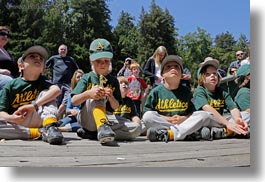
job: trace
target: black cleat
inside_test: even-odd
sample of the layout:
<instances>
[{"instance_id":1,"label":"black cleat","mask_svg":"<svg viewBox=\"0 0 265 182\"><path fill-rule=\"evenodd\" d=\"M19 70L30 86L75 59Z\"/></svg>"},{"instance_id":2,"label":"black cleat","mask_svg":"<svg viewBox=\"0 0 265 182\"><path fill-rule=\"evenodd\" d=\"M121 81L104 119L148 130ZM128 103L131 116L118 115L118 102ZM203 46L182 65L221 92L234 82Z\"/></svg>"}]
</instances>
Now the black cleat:
<instances>
[{"instance_id":1,"label":"black cleat","mask_svg":"<svg viewBox=\"0 0 265 182\"><path fill-rule=\"evenodd\" d=\"M97 132L95 131L88 131L87 129L83 128L79 128L76 133L77 133L78 136L83 139L97 140Z\"/></svg>"},{"instance_id":2,"label":"black cleat","mask_svg":"<svg viewBox=\"0 0 265 182\"><path fill-rule=\"evenodd\" d=\"M163 141L167 143L169 139L169 135L167 129L150 128L149 128L147 131L147 139L148 137L149 141L154 142L159 141Z\"/></svg>"},{"instance_id":3,"label":"black cleat","mask_svg":"<svg viewBox=\"0 0 265 182\"><path fill-rule=\"evenodd\" d=\"M44 127L42 133L41 132L42 138L43 141L53 145L59 145L63 144L64 140L64 138L62 134L57 127L56 127L52 125L47 125L49 126Z\"/></svg>"},{"instance_id":4,"label":"black cleat","mask_svg":"<svg viewBox=\"0 0 265 182\"><path fill-rule=\"evenodd\" d=\"M110 124L106 123L105 123L99 127L98 130L97 138L100 143L103 144L114 141L114 139L116 135L113 131L110 126Z\"/></svg>"}]
</instances>

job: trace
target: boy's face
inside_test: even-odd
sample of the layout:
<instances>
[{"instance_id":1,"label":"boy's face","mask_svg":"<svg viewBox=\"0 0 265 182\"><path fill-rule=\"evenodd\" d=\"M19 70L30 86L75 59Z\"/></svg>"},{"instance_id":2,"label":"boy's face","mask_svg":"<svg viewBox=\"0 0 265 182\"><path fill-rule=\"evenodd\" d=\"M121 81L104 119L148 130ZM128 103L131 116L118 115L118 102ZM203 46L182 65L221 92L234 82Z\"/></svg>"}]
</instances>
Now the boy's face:
<instances>
[{"instance_id":1,"label":"boy's face","mask_svg":"<svg viewBox=\"0 0 265 182\"><path fill-rule=\"evenodd\" d=\"M111 63L111 59L109 58L101 58L97 60L92 62L93 66L94 64L94 69L96 73L101 75L105 75L109 73L109 68Z\"/></svg>"},{"instance_id":2,"label":"boy's face","mask_svg":"<svg viewBox=\"0 0 265 182\"><path fill-rule=\"evenodd\" d=\"M162 77L165 79L169 78L173 78L179 80L181 79L182 75L181 67L177 62L171 61L173 62L169 62L164 65L163 74L162 72Z\"/></svg>"},{"instance_id":3,"label":"boy's face","mask_svg":"<svg viewBox=\"0 0 265 182\"><path fill-rule=\"evenodd\" d=\"M123 98L126 96L129 90L128 82L126 81L119 81L120 85L120 91Z\"/></svg>"},{"instance_id":4,"label":"boy's face","mask_svg":"<svg viewBox=\"0 0 265 182\"><path fill-rule=\"evenodd\" d=\"M29 70L34 71L39 74L40 73L42 73L45 65L44 60L44 58L37 53L31 53L29 54L24 58L23 63L20 63L19 66L21 70L25 70L25 69Z\"/></svg>"},{"instance_id":5,"label":"boy's face","mask_svg":"<svg viewBox=\"0 0 265 182\"><path fill-rule=\"evenodd\" d=\"M207 89L209 86L214 87L218 84L218 72L216 68L212 66L210 66L206 69L205 76L204 85Z\"/></svg>"},{"instance_id":6,"label":"boy's face","mask_svg":"<svg viewBox=\"0 0 265 182\"><path fill-rule=\"evenodd\" d=\"M138 76L139 76L140 70L138 67L136 67L131 70L131 71L133 75Z\"/></svg>"}]
</instances>

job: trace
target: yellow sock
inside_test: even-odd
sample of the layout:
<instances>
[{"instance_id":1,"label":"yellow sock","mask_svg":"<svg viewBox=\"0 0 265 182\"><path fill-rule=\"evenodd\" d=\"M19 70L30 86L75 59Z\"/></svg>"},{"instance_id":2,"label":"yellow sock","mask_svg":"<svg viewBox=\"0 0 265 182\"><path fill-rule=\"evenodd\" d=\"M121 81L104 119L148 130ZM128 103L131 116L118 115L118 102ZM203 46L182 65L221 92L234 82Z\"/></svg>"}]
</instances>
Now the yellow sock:
<instances>
[{"instance_id":1,"label":"yellow sock","mask_svg":"<svg viewBox=\"0 0 265 182\"><path fill-rule=\"evenodd\" d=\"M227 137L232 135L234 132L226 128L223 129L226 131L226 135Z\"/></svg>"},{"instance_id":2,"label":"yellow sock","mask_svg":"<svg viewBox=\"0 0 265 182\"><path fill-rule=\"evenodd\" d=\"M30 139L38 138L40 136L40 132L39 132L38 128L31 128L29 129L30 135Z\"/></svg>"},{"instance_id":3,"label":"yellow sock","mask_svg":"<svg viewBox=\"0 0 265 182\"><path fill-rule=\"evenodd\" d=\"M174 141L174 135L173 131L169 129L168 131L169 137L169 141Z\"/></svg>"},{"instance_id":4,"label":"yellow sock","mask_svg":"<svg viewBox=\"0 0 265 182\"><path fill-rule=\"evenodd\" d=\"M95 119L97 129L103 124L108 121L107 117L106 116L106 111L105 107L101 106L98 106L94 108L93 113L94 121Z\"/></svg>"},{"instance_id":5,"label":"yellow sock","mask_svg":"<svg viewBox=\"0 0 265 182\"><path fill-rule=\"evenodd\" d=\"M43 123L43 127L44 127L57 121L58 120L54 117L48 117L44 119Z\"/></svg>"}]
</instances>

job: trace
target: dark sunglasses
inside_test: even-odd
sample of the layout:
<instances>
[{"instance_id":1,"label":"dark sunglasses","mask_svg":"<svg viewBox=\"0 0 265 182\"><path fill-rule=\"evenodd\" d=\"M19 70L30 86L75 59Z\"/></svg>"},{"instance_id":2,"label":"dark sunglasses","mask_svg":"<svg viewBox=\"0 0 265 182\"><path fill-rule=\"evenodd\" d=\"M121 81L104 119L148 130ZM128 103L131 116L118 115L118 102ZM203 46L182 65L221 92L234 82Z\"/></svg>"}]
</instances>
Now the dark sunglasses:
<instances>
[{"instance_id":1,"label":"dark sunglasses","mask_svg":"<svg viewBox=\"0 0 265 182\"><path fill-rule=\"evenodd\" d=\"M237 54L237 56L243 55L245 53L239 53L241 54Z\"/></svg>"},{"instance_id":2,"label":"dark sunglasses","mask_svg":"<svg viewBox=\"0 0 265 182\"><path fill-rule=\"evenodd\" d=\"M0 35L3 36L5 36L10 37L9 33L2 31L0 31Z\"/></svg>"}]
</instances>

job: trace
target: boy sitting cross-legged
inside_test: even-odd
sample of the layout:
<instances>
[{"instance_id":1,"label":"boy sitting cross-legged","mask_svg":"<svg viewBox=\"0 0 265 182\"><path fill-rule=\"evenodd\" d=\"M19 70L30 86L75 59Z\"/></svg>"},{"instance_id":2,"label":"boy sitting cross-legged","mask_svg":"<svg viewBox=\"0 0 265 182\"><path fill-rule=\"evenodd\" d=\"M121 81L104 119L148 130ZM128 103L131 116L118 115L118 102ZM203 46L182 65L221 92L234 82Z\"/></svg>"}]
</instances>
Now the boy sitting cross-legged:
<instances>
[{"instance_id":1,"label":"boy sitting cross-legged","mask_svg":"<svg viewBox=\"0 0 265 182\"><path fill-rule=\"evenodd\" d=\"M77 119L80 124L81 128L77 130L77 135L82 138L87 139L97 139L101 144L105 144L114 140L116 133L112 130L114 130L114 123L107 118L107 114L113 115L112 113L122 102L118 79L110 74L109 75L110 70L109 69L111 65L111 60L113 56L113 52L111 44L105 39L100 38L93 41L90 45L89 54L90 52L90 60L92 71L86 74L84 74L74 89L71 94L72 99L71 100L73 105L81 105L80 113L77 115Z\"/></svg>"},{"instance_id":2,"label":"boy sitting cross-legged","mask_svg":"<svg viewBox=\"0 0 265 182\"><path fill-rule=\"evenodd\" d=\"M183 140L189 135L199 130L204 126L217 126L219 125L207 112L203 111L195 111L195 107L191 101L192 97L191 93L187 87L181 85L180 82L182 77L183 69L182 59L178 56L172 55L168 55L164 60L161 65L161 75L164 81L164 83L156 87L152 90L147 98L144 108L143 122L146 126L147 130L147 138L151 141L172 141ZM200 135L205 135L202 131Z\"/></svg>"},{"instance_id":3,"label":"boy sitting cross-legged","mask_svg":"<svg viewBox=\"0 0 265 182\"><path fill-rule=\"evenodd\" d=\"M2 91L0 102L0 139L31 139L42 138L42 140L51 144L62 144L64 139L63 136L56 126L56 119L57 111L56 98L61 92L58 86L52 84L42 75L48 55L46 49L41 46L33 46L26 50L18 62L18 66L21 73L21 76L9 82Z\"/></svg>"}]
</instances>

